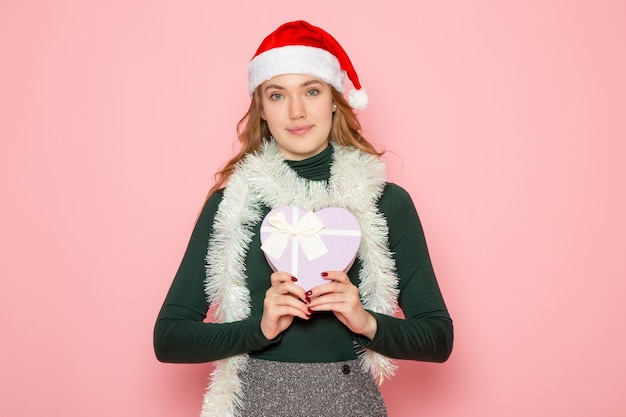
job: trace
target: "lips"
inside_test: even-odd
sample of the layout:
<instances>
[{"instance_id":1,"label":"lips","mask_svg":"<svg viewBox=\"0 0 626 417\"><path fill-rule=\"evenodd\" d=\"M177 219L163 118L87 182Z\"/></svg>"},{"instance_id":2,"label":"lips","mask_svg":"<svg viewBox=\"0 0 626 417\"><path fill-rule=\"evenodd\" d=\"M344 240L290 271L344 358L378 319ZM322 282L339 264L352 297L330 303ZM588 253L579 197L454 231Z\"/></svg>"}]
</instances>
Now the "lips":
<instances>
[{"instance_id":1,"label":"lips","mask_svg":"<svg viewBox=\"0 0 626 417\"><path fill-rule=\"evenodd\" d=\"M285 129L290 133L296 135L302 135L310 131L313 127L313 125L305 125L301 126L296 126Z\"/></svg>"}]
</instances>

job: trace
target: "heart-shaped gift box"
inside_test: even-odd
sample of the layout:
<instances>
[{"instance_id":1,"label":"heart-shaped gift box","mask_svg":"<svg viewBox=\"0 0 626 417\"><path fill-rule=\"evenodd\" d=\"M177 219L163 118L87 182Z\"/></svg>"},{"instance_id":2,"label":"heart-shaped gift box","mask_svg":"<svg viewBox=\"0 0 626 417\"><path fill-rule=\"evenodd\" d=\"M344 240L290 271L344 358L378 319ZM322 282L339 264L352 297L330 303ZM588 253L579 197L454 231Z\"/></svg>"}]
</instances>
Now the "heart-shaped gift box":
<instances>
[{"instance_id":1,"label":"heart-shaped gift box","mask_svg":"<svg viewBox=\"0 0 626 417\"><path fill-rule=\"evenodd\" d=\"M285 271L298 279L298 284L306 290L327 282L320 274L325 271L348 271L355 261L361 239L361 230L358 220L350 211L337 207L325 208L315 212L306 210L293 206L281 206L273 209L266 215L261 225L260 238L266 258L274 271Z\"/></svg>"}]
</instances>

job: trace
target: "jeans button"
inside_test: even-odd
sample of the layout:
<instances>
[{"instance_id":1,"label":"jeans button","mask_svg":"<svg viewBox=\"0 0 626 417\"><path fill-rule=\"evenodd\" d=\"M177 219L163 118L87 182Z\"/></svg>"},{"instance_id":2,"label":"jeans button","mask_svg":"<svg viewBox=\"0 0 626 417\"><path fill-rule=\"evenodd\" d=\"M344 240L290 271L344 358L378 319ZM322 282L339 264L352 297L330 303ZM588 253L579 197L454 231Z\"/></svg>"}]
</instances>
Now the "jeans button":
<instances>
[{"instance_id":1,"label":"jeans button","mask_svg":"<svg viewBox=\"0 0 626 417\"><path fill-rule=\"evenodd\" d=\"M350 366L348 365L343 365L342 369L342 373L346 375L350 373L351 369L350 371Z\"/></svg>"}]
</instances>

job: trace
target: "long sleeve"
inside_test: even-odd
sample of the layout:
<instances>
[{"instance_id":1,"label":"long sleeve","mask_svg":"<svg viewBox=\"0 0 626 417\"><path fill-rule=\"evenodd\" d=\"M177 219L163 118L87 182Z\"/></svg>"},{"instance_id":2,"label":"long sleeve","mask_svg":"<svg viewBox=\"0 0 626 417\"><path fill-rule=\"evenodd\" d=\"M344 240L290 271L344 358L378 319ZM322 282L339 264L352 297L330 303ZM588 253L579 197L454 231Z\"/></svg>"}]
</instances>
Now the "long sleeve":
<instances>
[{"instance_id":1,"label":"long sleeve","mask_svg":"<svg viewBox=\"0 0 626 417\"><path fill-rule=\"evenodd\" d=\"M405 317L404 319L377 313L373 313L377 321L377 332L372 340L359 336L358 341L362 346L393 358L437 362L445 362L451 353L453 342L453 325L439 288L431 262L422 226L410 196L405 190L395 184L388 184L379 203L380 209L388 219L390 248L395 258L400 290L399 305Z\"/></svg>"},{"instance_id":2,"label":"long sleeve","mask_svg":"<svg viewBox=\"0 0 626 417\"><path fill-rule=\"evenodd\" d=\"M157 319L154 330L154 347L157 358L163 362L186 363L208 362L238 354L262 349L275 342L266 339L260 328L260 317L253 317L242 321L221 324L204 322L208 308L204 287L205 275L205 258L209 237L212 232L213 219L222 198L222 192L216 192L208 199L195 226L182 261L168 292Z\"/></svg>"}]
</instances>

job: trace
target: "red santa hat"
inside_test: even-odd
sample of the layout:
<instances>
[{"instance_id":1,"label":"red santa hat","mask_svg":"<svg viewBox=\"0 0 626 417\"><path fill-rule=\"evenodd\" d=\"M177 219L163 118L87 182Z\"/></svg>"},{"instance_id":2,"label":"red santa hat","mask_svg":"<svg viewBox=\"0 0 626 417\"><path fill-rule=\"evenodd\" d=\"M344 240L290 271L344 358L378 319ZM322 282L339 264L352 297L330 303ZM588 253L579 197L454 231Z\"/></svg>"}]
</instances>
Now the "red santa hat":
<instances>
[{"instance_id":1,"label":"red santa hat","mask_svg":"<svg viewBox=\"0 0 626 417\"><path fill-rule=\"evenodd\" d=\"M249 92L251 96L259 85L275 76L285 74L304 74L314 76L331 85L341 93L345 92L344 83L346 73L355 88L349 92L347 99L350 105L356 109L363 109L367 106L368 98L366 91L361 87L355 70L347 54L338 42L327 32L304 21L294 21L282 25L264 39L248 66Z\"/></svg>"}]
</instances>

